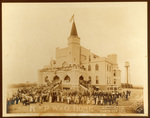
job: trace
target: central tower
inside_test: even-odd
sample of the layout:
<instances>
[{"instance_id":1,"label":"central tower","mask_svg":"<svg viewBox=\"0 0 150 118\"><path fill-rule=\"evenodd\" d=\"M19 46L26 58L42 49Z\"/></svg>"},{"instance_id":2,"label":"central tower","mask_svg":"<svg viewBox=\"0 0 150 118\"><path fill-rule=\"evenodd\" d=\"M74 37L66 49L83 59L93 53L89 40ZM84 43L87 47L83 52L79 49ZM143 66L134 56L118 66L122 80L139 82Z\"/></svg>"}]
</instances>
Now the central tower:
<instances>
[{"instance_id":1,"label":"central tower","mask_svg":"<svg viewBox=\"0 0 150 118\"><path fill-rule=\"evenodd\" d=\"M68 56L69 60L69 64L75 64L80 65L80 37L79 39L76 27L75 22L73 19L72 27L71 31L70 36L68 39L68 51L69 55Z\"/></svg>"}]
</instances>

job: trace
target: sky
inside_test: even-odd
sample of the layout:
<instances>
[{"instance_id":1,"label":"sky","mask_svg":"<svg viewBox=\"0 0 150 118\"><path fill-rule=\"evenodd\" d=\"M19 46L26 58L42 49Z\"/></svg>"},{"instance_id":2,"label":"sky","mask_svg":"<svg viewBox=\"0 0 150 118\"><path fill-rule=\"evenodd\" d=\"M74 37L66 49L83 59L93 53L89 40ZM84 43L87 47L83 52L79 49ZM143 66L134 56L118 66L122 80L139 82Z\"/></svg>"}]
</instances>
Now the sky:
<instances>
[{"instance_id":1,"label":"sky","mask_svg":"<svg viewBox=\"0 0 150 118\"><path fill-rule=\"evenodd\" d=\"M147 2L113 2L115 3L107 2L100 2L98 3L32 3L2 3L2 44L3 82L9 84L15 83L32 82L38 82L38 70L43 68L44 65L48 65L51 58L55 59L55 55L56 47L62 48L67 47L67 39L70 35L72 23L70 23L70 18L74 13L78 35L81 39L80 44L86 48L90 50L101 57L106 57L110 54L117 54L118 64L121 71L121 81L122 83L126 82L126 70L124 66L127 60L130 64L129 70L130 78L130 83L134 85L144 85L147 81Z\"/></svg>"}]
</instances>

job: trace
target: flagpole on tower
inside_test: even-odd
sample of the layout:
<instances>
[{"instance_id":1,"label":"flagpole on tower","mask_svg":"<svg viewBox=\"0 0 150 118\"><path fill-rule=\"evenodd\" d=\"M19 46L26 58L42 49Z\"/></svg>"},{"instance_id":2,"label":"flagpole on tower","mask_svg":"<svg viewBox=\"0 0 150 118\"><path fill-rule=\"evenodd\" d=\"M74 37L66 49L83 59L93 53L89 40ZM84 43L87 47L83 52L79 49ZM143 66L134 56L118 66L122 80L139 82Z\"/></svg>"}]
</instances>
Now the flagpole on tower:
<instances>
[{"instance_id":1,"label":"flagpole on tower","mask_svg":"<svg viewBox=\"0 0 150 118\"><path fill-rule=\"evenodd\" d=\"M72 19L74 23L74 14L73 14L70 20L71 23L72 21Z\"/></svg>"}]
</instances>

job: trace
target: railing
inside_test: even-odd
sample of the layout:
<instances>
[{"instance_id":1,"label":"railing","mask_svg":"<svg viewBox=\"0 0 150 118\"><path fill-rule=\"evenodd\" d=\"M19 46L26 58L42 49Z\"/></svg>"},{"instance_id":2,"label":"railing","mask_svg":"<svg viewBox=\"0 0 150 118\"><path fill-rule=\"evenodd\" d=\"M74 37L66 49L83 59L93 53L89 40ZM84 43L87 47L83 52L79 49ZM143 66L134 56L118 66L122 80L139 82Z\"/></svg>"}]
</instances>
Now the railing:
<instances>
[{"instance_id":1,"label":"railing","mask_svg":"<svg viewBox=\"0 0 150 118\"><path fill-rule=\"evenodd\" d=\"M89 89L80 84L80 88L81 86L84 90L89 91Z\"/></svg>"},{"instance_id":2,"label":"railing","mask_svg":"<svg viewBox=\"0 0 150 118\"><path fill-rule=\"evenodd\" d=\"M50 86L51 88L49 89L53 90L59 86L60 86L62 82L60 81L54 81L56 82L52 82Z\"/></svg>"},{"instance_id":3,"label":"railing","mask_svg":"<svg viewBox=\"0 0 150 118\"><path fill-rule=\"evenodd\" d=\"M91 86L90 81L81 80L80 79L79 84L87 88L89 88Z\"/></svg>"},{"instance_id":4,"label":"railing","mask_svg":"<svg viewBox=\"0 0 150 118\"><path fill-rule=\"evenodd\" d=\"M72 64L74 65L69 65L65 67L55 67L49 68L51 67L47 68L49 67L38 70L41 72L48 71L50 71L48 70L53 71L66 70L66 71L68 70L75 69L80 69L85 70L87 69L83 66L78 65L76 64Z\"/></svg>"},{"instance_id":5,"label":"railing","mask_svg":"<svg viewBox=\"0 0 150 118\"><path fill-rule=\"evenodd\" d=\"M79 83L80 87L81 87L85 90L90 91L91 85L91 81L89 80L90 81L80 80Z\"/></svg>"}]
</instances>

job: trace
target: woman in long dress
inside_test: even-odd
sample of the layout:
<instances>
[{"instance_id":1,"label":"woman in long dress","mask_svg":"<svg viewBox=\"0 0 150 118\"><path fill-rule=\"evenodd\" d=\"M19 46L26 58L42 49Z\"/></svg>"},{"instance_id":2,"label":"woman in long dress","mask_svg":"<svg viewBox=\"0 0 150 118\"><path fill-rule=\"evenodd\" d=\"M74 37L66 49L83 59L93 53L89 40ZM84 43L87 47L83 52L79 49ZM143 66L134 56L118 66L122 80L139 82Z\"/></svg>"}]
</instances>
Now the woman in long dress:
<instances>
[{"instance_id":1,"label":"woman in long dress","mask_svg":"<svg viewBox=\"0 0 150 118\"><path fill-rule=\"evenodd\" d=\"M86 104L89 105L90 104L90 100L89 96L87 96L87 100Z\"/></svg>"},{"instance_id":2,"label":"woman in long dress","mask_svg":"<svg viewBox=\"0 0 150 118\"><path fill-rule=\"evenodd\" d=\"M36 94L35 99L35 103L39 102L38 101L38 96Z\"/></svg>"},{"instance_id":3,"label":"woman in long dress","mask_svg":"<svg viewBox=\"0 0 150 118\"><path fill-rule=\"evenodd\" d=\"M57 104L59 101L59 95L57 93Z\"/></svg>"},{"instance_id":4,"label":"woman in long dress","mask_svg":"<svg viewBox=\"0 0 150 118\"><path fill-rule=\"evenodd\" d=\"M52 97L50 93L49 100L50 104L52 101Z\"/></svg>"},{"instance_id":5,"label":"woman in long dress","mask_svg":"<svg viewBox=\"0 0 150 118\"><path fill-rule=\"evenodd\" d=\"M33 99L31 95L29 98L29 102L32 103L33 101Z\"/></svg>"},{"instance_id":6,"label":"woman in long dress","mask_svg":"<svg viewBox=\"0 0 150 118\"><path fill-rule=\"evenodd\" d=\"M98 104L99 99L97 95L96 100L96 105L98 105Z\"/></svg>"},{"instance_id":7,"label":"woman in long dress","mask_svg":"<svg viewBox=\"0 0 150 118\"><path fill-rule=\"evenodd\" d=\"M101 96L100 100L100 104L103 105L104 101L103 96Z\"/></svg>"}]
</instances>

